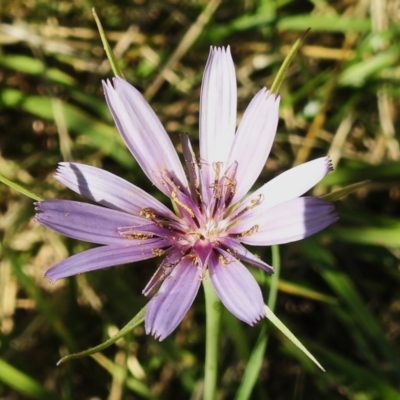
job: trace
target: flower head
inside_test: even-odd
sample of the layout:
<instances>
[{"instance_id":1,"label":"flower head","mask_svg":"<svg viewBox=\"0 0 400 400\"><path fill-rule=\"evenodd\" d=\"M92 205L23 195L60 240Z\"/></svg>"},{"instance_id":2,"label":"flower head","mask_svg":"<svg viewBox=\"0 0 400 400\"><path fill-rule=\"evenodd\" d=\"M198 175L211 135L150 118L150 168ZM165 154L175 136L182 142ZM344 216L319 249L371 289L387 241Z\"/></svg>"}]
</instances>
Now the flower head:
<instances>
[{"instance_id":1,"label":"flower head","mask_svg":"<svg viewBox=\"0 0 400 400\"><path fill-rule=\"evenodd\" d=\"M275 136L278 120L279 97L263 88L252 99L236 130L236 78L229 48L211 48L203 77L200 105L200 157L196 157L187 135L181 135L186 174L170 139L154 112L139 92L119 76L103 83L106 99L118 129L127 146L151 182L171 200L175 213L143 190L112 174L97 168L77 163L61 162L55 177L72 190L100 204L96 205L66 200L48 200L37 203L37 221L60 233L73 238L103 245L69 257L48 270L45 275L51 281L81 273L111 266L162 256L159 268L142 292L147 296L160 284L158 292L149 302L145 319L146 332L162 340L176 328L190 307L207 272L216 291L226 308L240 319L252 325L265 315L263 298L260 288L243 262L273 273L273 268L252 254L244 245L268 245L281 244L302 239L321 230L336 220L333 204L315 197L300 197L318 182L332 169L328 157L320 158L291 169L268 182L251 194L247 195L265 164Z\"/></svg>"}]
</instances>

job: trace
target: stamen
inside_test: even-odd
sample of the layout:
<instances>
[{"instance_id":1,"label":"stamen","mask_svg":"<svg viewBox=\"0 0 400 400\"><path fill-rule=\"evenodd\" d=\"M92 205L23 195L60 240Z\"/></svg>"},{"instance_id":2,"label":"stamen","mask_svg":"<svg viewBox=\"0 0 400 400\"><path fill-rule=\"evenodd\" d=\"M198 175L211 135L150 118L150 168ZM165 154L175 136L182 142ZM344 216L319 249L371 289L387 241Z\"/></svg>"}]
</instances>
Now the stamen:
<instances>
[{"instance_id":1,"label":"stamen","mask_svg":"<svg viewBox=\"0 0 400 400\"><path fill-rule=\"evenodd\" d=\"M201 233L197 232L190 232L189 234L193 236L196 240L204 240L205 238Z\"/></svg>"},{"instance_id":2,"label":"stamen","mask_svg":"<svg viewBox=\"0 0 400 400\"><path fill-rule=\"evenodd\" d=\"M193 259L192 260L192 261L194 265L198 266L199 264L199 260L197 255L193 253L188 254L188 257Z\"/></svg>"},{"instance_id":3,"label":"stamen","mask_svg":"<svg viewBox=\"0 0 400 400\"><path fill-rule=\"evenodd\" d=\"M147 219L154 220L156 218L156 214L151 210L148 208L142 208L140 212L140 216L144 216Z\"/></svg>"},{"instance_id":4,"label":"stamen","mask_svg":"<svg viewBox=\"0 0 400 400\"><path fill-rule=\"evenodd\" d=\"M227 258L220 254L218 257L218 258L222 265L227 265L229 263L227 259Z\"/></svg>"},{"instance_id":5,"label":"stamen","mask_svg":"<svg viewBox=\"0 0 400 400\"><path fill-rule=\"evenodd\" d=\"M193 218L195 218L195 215L193 211L185 204L178 198L176 190L174 189L171 194L172 200L182 208Z\"/></svg>"},{"instance_id":6,"label":"stamen","mask_svg":"<svg viewBox=\"0 0 400 400\"><path fill-rule=\"evenodd\" d=\"M181 134L180 136L184 158L186 165L188 173L189 183L191 196L194 202L201 208L202 200L201 195L200 166L191 145L189 138L187 134Z\"/></svg>"},{"instance_id":7,"label":"stamen","mask_svg":"<svg viewBox=\"0 0 400 400\"><path fill-rule=\"evenodd\" d=\"M263 197L265 197L261 194L256 198L251 200L249 205L247 206L239 212L234 216L233 215L232 220L242 215L246 212L252 209L263 201Z\"/></svg>"},{"instance_id":8,"label":"stamen","mask_svg":"<svg viewBox=\"0 0 400 400\"><path fill-rule=\"evenodd\" d=\"M219 182L219 179L222 162L216 162L214 163L213 164L213 168L215 173L214 182L215 183L211 184L210 188L214 189L215 193L214 195L216 199L219 199L221 196L221 186Z\"/></svg>"},{"instance_id":9,"label":"stamen","mask_svg":"<svg viewBox=\"0 0 400 400\"><path fill-rule=\"evenodd\" d=\"M150 209L148 208L142 208L139 214L141 216L143 216L151 221L156 225L162 228L164 228L164 224L159 220L168 221L166 218L157 214Z\"/></svg>"},{"instance_id":10,"label":"stamen","mask_svg":"<svg viewBox=\"0 0 400 400\"><path fill-rule=\"evenodd\" d=\"M139 233L130 233L124 234L123 232L122 236L128 239L144 240L146 239L153 238L154 236L153 234L147 233L143 233L137 232Z\"/></svg>"},{"instance_id":11,"label":"stamen","mask_svg":"<svg viewBox=\"0 0 400 400\"><path fill-rule=\"evenodd\" d=\"M244 232L243 232L238 236L243 237L247 237L252 235L257 232L258 232L259 226L257 225L255 225L248 230Z\"/></svg>"},{"instance_id":12,"label":"stamen","mask_svg":"<svg viewBox=\"0 0 400 400\"><path fill-rule=\"evenodd\" d=\"M165 252L165 250L163 249L157 248L159 249L152 249L152 253L155 257L160 256L162 256Z\"/></svg>"},{"instance_id":13,"label":"stamen","mask_svg":"<svg viewBox=\"0 0 400 400\"><path fill-rule=\"evenodd\" d=\"M228 177L229 176L224 176L225 179L224 184L224 185L227 189L228 194L226 195L225 196L225 207L228 207L235 193L236 189L236 182L235 180Z\"/></svg>"},{"instance_id":14,"label":"stamen","mask_svg":"<svg viewBox=\"0 0 400 400\"><path fill-rule=\"evenodd\" d=\"M234 258L238 260L239 259L237 251L233 250L229 248L228 249L227 247L226 252L229 254Z\"/></svg>"}]
</instances>

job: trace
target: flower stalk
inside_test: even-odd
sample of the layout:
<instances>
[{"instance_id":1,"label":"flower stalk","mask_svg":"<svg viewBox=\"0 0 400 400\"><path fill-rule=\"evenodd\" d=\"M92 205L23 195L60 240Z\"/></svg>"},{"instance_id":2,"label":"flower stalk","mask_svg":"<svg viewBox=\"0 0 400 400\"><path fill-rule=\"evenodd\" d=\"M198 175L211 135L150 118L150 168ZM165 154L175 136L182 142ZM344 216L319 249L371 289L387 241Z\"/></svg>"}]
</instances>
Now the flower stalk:
<instances>
[{"instance_id":1,"label":"flower stalk","mask_svg":"<svg viewBox=\"0 0 400 400\"><path fill-rule=\"evenodd\" d=\"M213 287L209 278L203 280L203 285L205 296L206 318L206 345L205 366L204 389L204 393L203 400L215 400L216 396L218 370L220 329L221 323L222 305Z\"/></svg>"}]
</instances>

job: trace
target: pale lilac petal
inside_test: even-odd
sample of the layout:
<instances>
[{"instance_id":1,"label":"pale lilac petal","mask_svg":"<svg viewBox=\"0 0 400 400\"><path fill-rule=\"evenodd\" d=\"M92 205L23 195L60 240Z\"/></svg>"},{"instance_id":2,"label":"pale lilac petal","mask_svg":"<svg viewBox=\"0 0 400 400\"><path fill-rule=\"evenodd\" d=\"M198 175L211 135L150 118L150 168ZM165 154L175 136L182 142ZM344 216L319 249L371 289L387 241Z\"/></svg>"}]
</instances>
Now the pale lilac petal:
<instances>
[{"instance_id":1,"label":"pale lilac petal","mask_svg":"<svg viewBox=\"0 0 400 400\"><path fill-rule=\"evenodd\" d=\"M110 208L127 212L138 216L143 208L148 208L160 214L172 219L176 219L176 216L167 207L150 195L138 187L115 175L101 169L83 164L66 162L60 162L55 177L62 183L69 188L85 197Z\"/></svg>"},{"instance_id":2,"label":"pale lilac petal","mask_svg":"<svg viewBox=\"0 0 400 400\"><path fill-rule=\"evenodd\" d=\"M262 294L258 284L246 267L226 252L220 250L223 261L220 260L217 255L211 254L209 261L209 270L212 283L217 293L225 307L234 315L241 320L252 325L265 316L264 303Z\"/></svg>"},{"instance_id":3,"label":"pale lilac petal","mask_svg":"<svg viewBox=\"0 0 400 400\"><path fill-rule=\"evenodd\" d=\"M55 265L46 272L44 276L52 283L60 279L78 274L100 269L113 266L135 262L155 257L159 254L159 250L168 245L168 242L161 239L150 239L141 241L136 240L132 240L130 245L117 245L103 246L88 250L72 256Z\"/></svg>"},{"instance_id":4,"label":"pale lilac petal","mask_svg":"<svg viewBox=\"0 0 400 400\"><path fill-rule=\"evenodd\" d=\"M47 200L36 203L36 209L38 212L35 217L37 221L49 228L68 237L93 243L102 244L128 244L131 240L122 237L119 232L119 227L129 225L141 225L148 222L142 218L133 216L129 214L95 205L67 200Z\"/></svg>"},{"instance_id":5,"label":"pale lilac petal","mask_svg":"<svg viewBox=\"0 0 400 400\"><path fill-rule=\"evenodd\" d=\"M185 247L172 247L165 253L164 258L162 262L142 292L146 296L148 296L152 290L168 276L173 270L176 265L181 262L191 247L187 246Z\"/></svg>"},{"instance_id":6,"label":"pale lilac petal","mask_svg":"<svg viewBox=\"0 0 400 400\"><path fill-rule=\"evenodd\" d=\"M248 106L239 125L228 160L228 166L234 162L238 162L238 167L236 175L236 191L232 201L234 203L242 198L253 185L264 167L272 146L275 137L279 116L279 104L280 100L279 96L272 94L265 87L257 93Z\"/></svg>"},{"instance_id":7,"label":"pale lilac petal","mask_svg":"<svg viewBox=\"0 0 400 400\"><path fill-rule=\"evenodd\" d=\"M188 188L187 180L178 156L174 147L169 137L155 113L140 93L131 85L122 78L117 77L113 79L113 84L109 81L103 82L103 87L108 105L118 129L127 146L145 173L158 189L167 195L170 195L163 184L162 174L166 173L173 178L182 188Z\"/></svg>"},{"instance_id":8,"label":"pale lilac petal","mask_svg":"<svg viewBox=\"0 0 400 400\"><path fill-rule=\"evenodd\" d=\"M292 242L305 238L322 230L337 220L337 216L332 203L315 197L302 197L291 200L287 202L271 208L262 213L256 212L250 214L253 210L243 215L243 220L230 229L230 233L237 233L241 242L253 245L258 245L267 246Z\"/></svg>"},{"instance_id":9,"label":"pale lilac petal","mask_svg":"<svg viewBox=\"0 0 400 400\"><path fill-rule=\"evenodd\" d=\"M301 196L313 187L329 173L333 168L329 157L322 157L311 161L307 162L286 171L276 177L265 184L251 195L247 197L236 211L236 214L250 204L252 200L261 199L256 208L258 212L264 211L276 205Z\"/></svg>"},{"instance_id":10,"label":"pale lilac petal","mask_svg":"<svg viewBox=\"0 0 400 400\"><path fill-rule=\"evenodd\" d=\"M236 258L242 261L257 267L263 270L269 274L274 274L274 268L263 261L251 252L238 242L239 241L235 238L226 237L219 240L223 249Z\"/></svg>"},{"instance_id":11,"label":"pale lilac petal","mask_svg":"<svg viewBox=\"0 0 400 400\"><path fill-rule=\"evenodd\" d=\"M235 70L229 47L225 48L214 48L212 47L208 58L203 77L200 102L200 160L207 187L213 179L213 164L217 162L223 163L224 170L226 167L226 163L233 140L235 131L236 119L237 87ZM205 190L203 196L207 193Z\"/></svg>"},{"instance_id":12,"label":"pale lilac petal","mask_svg":"<svg viewBox=\"0 0 400 400\"><path fill-rule=\"evenodd\" d=\"M193 262L193 258L189 257L185 257L173 270L163 283L160 288L159 292L152 298L147 307L145 319L145 328L147 334L151 334L161 341L173 331L182 320L192 304L198 291L200 284L196 265Z\"/></svg>"}]
</instances>

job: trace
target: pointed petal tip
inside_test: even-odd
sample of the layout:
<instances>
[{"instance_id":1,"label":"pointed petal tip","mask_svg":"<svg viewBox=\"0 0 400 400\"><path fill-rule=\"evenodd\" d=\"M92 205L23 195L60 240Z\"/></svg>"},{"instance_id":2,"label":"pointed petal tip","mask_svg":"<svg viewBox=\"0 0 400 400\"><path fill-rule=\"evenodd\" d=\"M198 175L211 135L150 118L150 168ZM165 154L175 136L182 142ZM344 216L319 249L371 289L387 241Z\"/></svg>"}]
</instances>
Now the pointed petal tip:
<instances>
[{"instance_id":1,"label":"pointed petal tip","mask_svg":"<svg viewBox=\"0 0 400 400\"><path fill-rule=\"evenodd\" d=\"M264 309L258 316L256 316L254 320L247 323L251 326L253 326L260 322L262 319L266 317L266 313Z\"/></svg>"},{"instance_id":2,"label":"pointed petal tip","mask_svg":"<svg viewBox=\"0 0 400 400\"><path fill-rule=\"evenodd\" d=\"M226 45L228 46L210 46L210 52L215 53L219 52L227 54L229 54L231 53L230 49L230 45Z\"/></svg>"},{"instance_id":3,"label":"pointed petal tip","mask_svg":"<svg viewBox=\"0 0 400 400\"><path fill-rule=\"evenodd\" d=\"M212 254L209 259L209 268L211 281L213 286L221 301L228 310L239 319L252 326L261 319L265 315L264 304L262 293L258 284L245 266L239 261L234 258L228 253L221 249L218 252L227 260L227 264L222 264L217 256Z\"/></svg>"},{"instance_id":4,"label":"pointed petal tip","mask_svg":"<svg viewBox=\"0 0 400 400\"><path fill-rule=\"evenodd\" d=\"M247 319L246 317L242 316L240 317L236 315L236 317L251 326L254 326L261 321L261 319L265 318L266 316L265 311L263 311L258 314L258 315L252 317L252 319Z\"/></svg>"},{"instance_id":5,"label":"pointed petal tip","mask_svg":"<svg viewBox=\"0 0 400 400\"><path fill-rule=\"evenodd\" d=\"M155 330L150 330L146 329L146 334L149 335L153 336L155 340L158 340L159 342L163 341L166 337L168 335L163 335L159 332Z\"/></svg>"},{"instance_id":6,"label":"pointed petal tip","mask_svg":"<svg viewBox=\"0 0 400 400\"><path fill-rule=\"evenodd\" d=\"M198 273L197 269L194 265L191 257L186 257L174 267L170 275L165 279L156 295L152 298L148 304L145 317L145 326L146 332L152 335L157 339L161 341L172 333L181 322L184 317L191 306L197 294L200 285L200 281L197 277Z\"/></svg>"},{"instance_id":7,"label":"pointed petal tip","mask_svg":"<svg viewBox=\"0 0 400 400\"><path fill-rule=\"evenodd\" d=\"M328 172L332 172L334 169L332 161L329 155L328 157L327 155L326 159Z\"/></svg>"},{"instance_id":8,"label":"pointed petal tip","mask_svg":"<svg viewBox=\"0 0 400 400\"><path fill-rule=\"evenodd\" d=\"M59 279L51 277L51 268L45 272L43 276L43 277L47 279L50 284L53 284Z\"/></svg>"},{"instance_id":9,"label":"pointed petal tip","mask_svg":"<svg viewBox=\"0 0 400 400\"><path fill-rule=\"evenodd\" d=\"M103 89L107 90L108 89L109 89L111 85L112 88L112 81L108 80L110 79L106 79L101 81Z\"/></svg>"}]
</instances>

